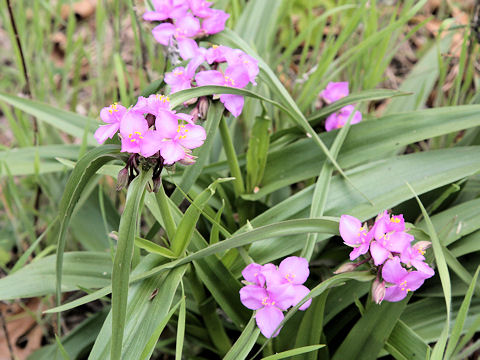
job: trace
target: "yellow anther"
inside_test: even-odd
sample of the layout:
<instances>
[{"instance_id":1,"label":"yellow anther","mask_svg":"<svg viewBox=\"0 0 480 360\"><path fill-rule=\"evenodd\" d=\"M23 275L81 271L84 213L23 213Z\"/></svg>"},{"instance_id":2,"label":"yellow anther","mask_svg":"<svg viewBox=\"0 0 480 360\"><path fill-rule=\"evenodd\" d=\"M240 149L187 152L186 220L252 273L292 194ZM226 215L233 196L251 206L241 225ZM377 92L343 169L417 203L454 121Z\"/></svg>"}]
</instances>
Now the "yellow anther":
<instances>
[{"instance_id":1,"label":"yellow anther","mask_svg":"<svg viewBox=\"0 0 480 360\"><path fill-rule=\"evenodd\" d=\"M220 46L216 45L212 45L212 48L216 49L217 48Z\"/></svg>"},{"instance_id":2,"label":"yellow anther","mask_svg":"<svg viewBox=\"0 0 480 360\"><path fill-rule=\"evenodd\" d=\"M141 135L141 132L136 131L135 133L134 131L134 134Z\"/></svg>"},{"instance_id":3,"label":"yellow anther","mask_svg":"<svg viewBox=\"0 0 480 360\"><path fill-rule=\"evenodd\" d=\"M400 218L396 217L393 217L389 220L392 222L396 223L400 223Z\"/></svg>"}]
</instances>

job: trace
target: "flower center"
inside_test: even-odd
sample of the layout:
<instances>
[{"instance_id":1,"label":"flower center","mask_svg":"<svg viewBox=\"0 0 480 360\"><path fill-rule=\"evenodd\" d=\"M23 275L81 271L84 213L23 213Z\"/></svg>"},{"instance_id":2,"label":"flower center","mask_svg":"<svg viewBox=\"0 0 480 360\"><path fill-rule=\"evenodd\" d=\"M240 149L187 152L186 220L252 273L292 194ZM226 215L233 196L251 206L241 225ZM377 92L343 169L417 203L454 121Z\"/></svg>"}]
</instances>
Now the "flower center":
<instances>
[{"instance_id":1,"label":"flower center","mask_svg":"<svg viewBox=\"0 0 480 360\"><path fill-rule=\"evenodd\" d=\"M170 100L168 96L160 95L161 94L156 94L156 96L157 100L158 100L164 103L169 102L170 102Z\"/></svg>"},{"instance_id":2,"label":"flower center","mask_svg":"<svg viewBox=\"0 0 480 360\"><path fill-rule=\"evenodd\" d=\"M129 138L131 142L136 142L144 138L145 137L143 137L141 132L135 131L137 132L135 132L131 134L129 134Z\"/></svg>"},{"instance_id":3,"label":"flower center","mask_svg":"<svg viewBox=\"0 0 480 360\"><path fill-rule=\"evenodd\" d=\"M185 125L178 125L177 132L179 135L179 137L177 138L181 139L181 140L186 138L189 130L185 128Z\"/></svg>"},{"instance_id":4,"label":"flower center","mask_svg":"<svg viewBox=\"0 0 480 360\"><path fill-rule=\"evenodd\" d=\"M113 114L113 112L118 112L119 110L117 106L119 104L115 102L114 103L110 105L110 109L108 110L110 114Z\"/></svg>"},{"instance_id":5,"label":"flower center","mask_svg":"<svg viewBox=\"0 0 480 360\"><path fill-rule=\"evenodd\" d=\"M412 290L409 288L407 288L408 285L406 280L405 280L399 284L400 287L402 291L406 291L407 293Z\"/></svg>"},{"instance_id":6,"label":"flower center","mask_svg":"<svg viewBox=\"0 0 480 360\"><path fill-rule=\"evenodd\" d=\"M226 81L227 85L231 86L235 86L235 82L234 79L228 76L223 77L225 78L225 83Z\"/></svg>"},{"instance_id":7,"label":"flower center","mask_svg":"<svg viewBox=\"0 0 480 360\"><path fill-rule=\"evenodd\" d=\"M399 224L397 223L400 223L400 218L395 216L393 216L390 220L391 222Z\"/></svg>"},{"instance_id":8,"label":"flower center","mask_svg":"<svg viewBox=\"0 0 480 360\"><path fill-rule=\"evenodd\" d=\"M183 71L174 71L174 75L178 77L179 76L183 74Z\"/></svg>"},{"instance_id":9,"label":"flower center","mask_svg":"<svg viewBox=\"0 0 480 360\"><path fill-rule=\"evenodd\" d=\"M289 283L290 281L290 283L294 280L295 276L294 274L289 274L285 275L285 277L286 278Z\"/></svg>"},{"instance_id":10,"label":"flower center","mask_svg":"<svg viewBox=\"0 0 480 360\"><path fill-rule=\"evenodd\" d=\"M273 301L268 297L266 297L262 299L262 305L265 306L271 306L275 305L275 301Z\"/></svg>"}]
</instances>

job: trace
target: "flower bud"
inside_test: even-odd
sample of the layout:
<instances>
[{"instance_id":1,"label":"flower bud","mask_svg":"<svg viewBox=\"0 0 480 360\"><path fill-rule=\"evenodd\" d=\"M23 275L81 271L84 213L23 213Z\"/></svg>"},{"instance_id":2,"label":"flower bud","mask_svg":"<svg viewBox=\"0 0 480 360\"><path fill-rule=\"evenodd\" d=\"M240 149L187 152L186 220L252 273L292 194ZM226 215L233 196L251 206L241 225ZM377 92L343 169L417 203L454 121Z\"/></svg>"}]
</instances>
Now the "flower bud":
<instances>
[{"instance_id":1,"label":"flower bud","mask_svg":"<svg viewBox=\"0 0 480 360\"><path fill-rule=\"evenodd\" d=\"M192 115L193 121L196 121L199 116L199 110L197 105L196 107L194 107L190 113L191 117Z\"/></svg>"},{"instance_id":2,"label":"flower bud","mask_svg":"<svg viewBox=\"0 0 480 360\"><path fill-rule=\"evenodd\" d=\"M116 190L119 191L125 187L126 186L127 186L129 178L128 169L125 167L119 171L117 178Z\"/></svg>"},{"instance_id":3,"label":"flower bud","mask_svg":"<svg viewBox=\"0 0 480 360\"><path fill-rule=\"evenodd\" d=\"M432 246L430 241L418 241L414 246L418 249L420 249L424 251Z\"/></svg>"},{"instance_id":4,"label":"flower bud","mask_svg":"<svg viewBox=\"0 0 480 360\"><path fill-rule=\"evenodd\" d=\"M155 193L157 193L161 185L162 185L161 178L159 175L158 177L154 178L153 181L153 186L152 191Z\"/></svg>"},{"instance_id":5,"label":"flower bud","mask_svg":"<svg viewBox=\"0 0 480 360\"><path fill-rule=\"evenodd\" d=\"M354 263L346 263L342 265L333 273L336 274L340 274L342 273L354 271L357 267L358 266Z\"/></svg>"},{"instance_id":6,"label":"flower bud","mask_svg":"<svg viewBox=\"0 0 480 360\"><path fill-rule=\"evenodd\" d=\"M373 301L377 304L380 304L383 300L385 296L386 290L385 281L380 282L379 278L376 278L372 284L372 297Z\"/></svg>"},{"instance_id":7,"label":"flower bud","mask_svg":"<svg viewBox=\"0 0 480 360\"><path fill-rule=\"evenodd\" d=\"M205 97L201 97L199 100L198 107L199 113L199 117L203 119L206 117L208 111L209 103L208 99Z\"/></svg>"},{"instance_id":8,"label":"flower bud","mask_svg":"<svg viewBox=\"0 0 480 360\"><path fill-rule=\"evenodd\" d=\"M184 102L184 105L187 106L192 105L196 103L198 98L194 97L196 98L193 98Z\"/></svg>"},{"instance_id":9,"label":"flower bud","mask_svg":"<svg viewBox=\"0 0 480 360\"><path fill-rule=\"evenodd\" d=\"M197 157L192 155L188 153L186 153L185 157L183 159L179 160L179 164L180 163L184 165L190 165L194 164Z\"/></svg>"}]
</instances>

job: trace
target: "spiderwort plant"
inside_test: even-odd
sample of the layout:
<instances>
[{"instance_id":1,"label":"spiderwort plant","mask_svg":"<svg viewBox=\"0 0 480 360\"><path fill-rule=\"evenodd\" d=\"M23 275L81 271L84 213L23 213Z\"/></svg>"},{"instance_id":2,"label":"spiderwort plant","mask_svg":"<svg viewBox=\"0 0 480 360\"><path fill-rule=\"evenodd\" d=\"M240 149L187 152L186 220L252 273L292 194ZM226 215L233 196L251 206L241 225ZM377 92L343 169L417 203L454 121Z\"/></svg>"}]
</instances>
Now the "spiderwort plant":
<instances>
[{"instance_id":1,"label":"spiderwort plant","mask_svg":"<svg viewBox=\"0 0 480 360\"><path fill-rule=\"evenodd\" d=\"M260 329L263 335L268 338L278 336L280 329L276 330L284 318L283 312L296 305L309 293L309 289L303 285L307 279L309 274L308 261L300 257L293 256L285 259L280 263L278 267L270 263L263 266L255 263L249 264L242 272L244 279L245 286L240 290L240 299L243 305L252 310L256 310L255 316L257 325ZM306 310L310 305L313 300L310 299L299 307L300 310Z\"/></svg>"},{"instance_id":2,"label":"spiderwort plant","mask_svg":"<svg viewBox=\"0 0 480 360\"><path fill-rule=\"evenodd\" d=\"M415 238L406 230L403 215L389 215L386 210L378 215L373 226L369 229L367 224L362 225L360 221L351 215L341 215L339 227L340 234L346 245L354 248L350 255L350 260L354 260L361 256L365 257L356 263L344 264L335 273L350 271L367 262L378 275L372 286L372 298L378 305L384 300L392 302L403 300L409 292L417 290L423 283L427 279L434 275L434 271L425 261L424 253L431 243L424 241L411 245Z\"/></svg>"}]
</instances>

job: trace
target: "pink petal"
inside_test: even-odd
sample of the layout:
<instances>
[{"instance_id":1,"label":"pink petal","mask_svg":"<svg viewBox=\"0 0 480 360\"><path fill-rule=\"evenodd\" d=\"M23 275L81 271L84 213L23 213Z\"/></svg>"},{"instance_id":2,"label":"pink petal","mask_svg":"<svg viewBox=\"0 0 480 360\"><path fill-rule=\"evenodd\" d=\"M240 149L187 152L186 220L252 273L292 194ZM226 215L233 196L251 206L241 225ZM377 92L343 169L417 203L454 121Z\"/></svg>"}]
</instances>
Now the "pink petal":
<instances>
[{"instance_id":1,"label":"pink petal","mask_svg":"<svg viewBox=\"0 0 480 360\"><path fill-rule=\"evenodd\" d=\"M294 286L289 283L271 284L267 283L267 291L269 295L269 298L273 301L275 306L282 310L286 310L293 305L293 301L295 297L295 291Z\"/></svg>"},{"instance_id":2,"label":"pink petal","mask_svg":"<svg viewBox=\"0 0 480 360\"><path fill-rule=\"evenodd\" d=\"M353 246L357 245L361 243L360 234L360 229L362 226L361 221L354 217L349 215L343 215L340 217L339 228L340 234L342 238L347 245Z\"/></svg>"},{"instance_id":3,"label":"pink petal","mask_svg":"<svg viewBox=\"0 0 480 360\"><path fill-rule=\"evenodd\" d=\"M129 111L122 119L120 126L120 132L123 138L128 138L130 134L132 134L136 132L140 132L142 134L146 133L148 129L148 124L143 115L135 112Z\"/></svg>"},{"instance_id":4,"label":"pink petal","mask_svg":"<svg viewBox=\"0 0 480 360\"><path fill-rule=\"evenodd\" d=\"M114 103L108 107L104 107L100 112L100 116L103 122L108 123L119 123L125 114L126 114L127 110L124 106L120 105L121 104Z\"/></svg>"},{"instance_id":5,"label":"pink petal","mask_svg":"<svg viewBox=\"0 0 480 360\"><path fill-rule=\"evenodd\" d=\"M334 130L340 127L341 127L337 113L333 113L327 117L325 124L325 128L327 132Z\"/></svg>"},{"instance_id":6,"label":"pink petal","mask_svg":"<svg viewBox=\"0 0 480 360\"><path fill-rule=\"evenodd\" d=\"M184 129L185 133L184 138L178 140L179 144L188 149L193 149L203 145L204 141L206 138L206 133L203 127L199 125L195 125L187 124Z\"/></svg>"},{"instance_id":7,"label":"pink petal","mask_svg":"<svg viewBox=\"0 0 480 360\"><path fill-rule=\"evenodd\" d=\"M112 138L117 132L119 128L119 123L112 123L114 124L110 124L99 126L94 135L95 138L99 144L103 144L106 140L108 138Z\"/></svg>"},{"instance_id":8,"label":"pink petal","mask_svg":"<svg viewBox=\"0 0 480 360\"><path fill-rule=\"evenodd\" d=\"M262 300L268 297L266 290L262 287L254 285L247 285L240 289L240 299L243 305L251 310L255 310L259 309L263 307Z\"/></svg>"},{"instance_id":9,"label":"pink petal","mask_svg":"<svg viewBox=\"0 0 480 360\"><path fill-rule=\"evenodd\" d=\"M274 306L267 306L263 308L258 310L257 309L256 318L256 322L261 331L264 336L268 338L277 336L280 330L280 329L274 334L275 329L278 327L284 318L283 312L279 309Z\"/></svg>"},{"instance_id":10,"label":"pink petal","mask_svg":"<svg viewBox=\"0 0 480 360\"><path fill-rule=\"evenodd\" d=\"M177 36L177 38L182 37L192 37L196 35L199 31L200 29L200 22L196 18L191 15L187 14L179 19L178 20L175 25L176 29L176 34L181 36Z\"/></svg>"},{"instance_id":11,"label":"pink petal","mask_svg":"<svg viewBox=\"0 0 480 360\"><path fill-rule=\"evenodd\" d=\"M121 152L136 153L140 153L140 146L139 142L131 142L128 138L122 138L121 147Z\"/></svg>"},{"instance_id":12,"label":"pink petal","mask_svg":"<svg viewBox=\"0 0 480 360\"><path fill-rule=\"evenodd\" d=\"M238 117L241 113L243 109L244 104L244 100L243 96L239 95L229 94L224 94L220 95L220 100L224 105L227 110L235 117Z\"/></svg>"},{"instance_id":13,"label":"pink petal","mask_svg":"<svg viewBox=\"0 0 480 360\"><path fill-rule=\"evenodd\" d=\"M278 285L283 283L283 278L277 268L274 264L269 263L269 264L264 265L262 268L262 273L266 281L267 287L271 287L275 285Z\"/></svg>"},{"instance_id":14,"label":"pink petal","mask_svg":"<svg viewBox=\"0 0 480 360\"><path fill-rule=\"evenodd\" d=\"M205 60L203 55L197 53L190 61L186 68L186 76L191 80L193 80L193 78L197 69Z\"/></svg>"},{"instance_id":15,"label":"pink petal","mask_svg":"<svg viewBox=\"0 0 480 360\"><path fill-rule=\"evenodd\" d=\"M173 24L167 23L163 23L153 28L152 33L157 42L165 46L168 46L171 39L175 32L175 27Z\"/></svg>"},{"instance_id":16,"label":"pink petal","mask_svg":"<svg viewBox=\"0 0 480 360\"><path fill-rule=\"evenodd\" d=\"M398 257L394 257L394 258L386 261L383 267L382 272L382 276L384 280L390 283L397 284L401 283L401 282L408 274L407 270L402 267L400 263L400 259Z\"/></svg>"},{"instance_id":17,"label":"pink petal","mask_svg":"<svg viewBox=\"0 0 480 360\"><path fill-rule=\"evenodd\" d=\"M422 261L414 260L412 260L411 263L418 271L424 273L426 276L431 277L435 274L434 270L426 263Z\"/></svg>"},{"instance_id":18,"label":"pink petal","mask_svg":"<svg viewBox=\"0 0 480 360\"><path fill-rule=\"evenodd\" d=\"M143 137L142 141L140 144L140 154L145 157L149 157L153 155L159 151L161 146L162 138L158 132L157 131L153 131L149 130L151 131L147 131Z\"/></svg>"},{"instance_id":19,"label":"pink petal","mask_svg":"<svg viewBox=\"0 0 480 360\"><path fill-rule=\"evenodd\" d=\"M383 264L388 257L389 257L391 253L380 244L376 241L373 241L370 246L370 252L374 260L374 264L378 266L379 265Z\"/></svg>"},{"instance_id":20,"label":"pink petal","mask_svg":"<svg viewBox=\"0 0 480 360\"><path fill-rule=\"evenodd\" d=\"M264 286L258 282L258 277L261 273L262 267L263 266L255 263L250 263L252 264L247 265L242 272L242 275L246 281L254 283L256 283L261 286Z\"/></svg>"},{"instance_id":21,"label":"pink petal","mask_svg":"<svg viewBox=\"0 0 480 360\"><path fill-rule=\"evenodd\" d=\"M321 92L321 95L325 102L329 104L338 100L348 95L349 93L349 83L347 82L331 82L327 85L326 89Z\"/></svg>"},{"instance_id":22,"label":"pink petal","mask_svg":"<svg viewBox=\"0 0 480 360\"><path fill-rule=\"evenodd\" d=\"M406 289L407 287L409 291L414 291L418 289L424 282L426 278L431 277L431 276L419 271L412 271L408 273L408 275L402 280L406 282Z\"/></svg>"},{"instance_id":23,"label":"pink petal","mask_svg":"<svg viewBox=\"0 0 480 360\"><path fill-rule=\"evenodd\" d=\"M296 306L303 298L309 294L310 290L306 287L302 285L294 285L295 295L295 297L292 303L293 306ZM307 300L302 306L300 306L299 310L303 311L307 309L311 304L312 303L312 299Z\"/></svg>"},{"instance_id":24,"label":"pink petal","mask_svg":"<svg viewBox=\"0 0 480 360\"><path fill-rule=\"evenodd\" d=\"M143 14L143 19L146 21L161 21L167 19L168 17L166 14L155 11L148 11Z\"/></svg>"},{"instance_id":25,"label":"pink petal","mask_svg":"<svg viewBox=\"0 0 480 360\"><path fill-rule=\"evenodd\" d=\"M208 34L214 34L223 31L225 27L225 23L230 15L221 10L212 9L212 15L205 19L202 23L202 29Z\"/></svg>"},{"instance_id":26,"label":"pink petal","mask_svg":"<svg viewBox=\"0 0 480 360\"><path fill-rule=\"evenodd\" d=\"M402 291L398 286L394 286L386 288L384 300L391 302L397 302L402 300L406 297L407 293L406 291Z\"/></svg>"},{"instance_id":27,"label":"pink petal","mask_svg":"<svg viewBox=\"0 0 480 360\"><path fill-rule=\"evenodd\" d=\"M360 256L368 252L369 248L369 243L364 243L359 246L354 248L349 255L350 260L352 261L359 257Z\"/></svg>"},{"instance_id":28,"label":"pink petal","mask_svg":"<svg viewBox=\"0 0 480 360\"><path fill-rule=\"evenodd\" d=\"M404 232L395 232L393 233L385 235L389 238L388 239L386 248L391 251L393 252L402 253L406 248L410 246L410 243L414 240L413 236Z\"/></svg>"},{"instance_id":29,"label":"pink petal","mask_svg":"<svg viewBox=\"0 0 480 360\"><path fill-rule=\"evenodd\" d=\"M209 71L204 71L200 72L196 75L195 79L198 85L199 86L216 85L223 86L225 83L224 75L220 72L215 70L207 70Z\"/></svg>"},{"instance_id":30,"label":"pink petal","mask_svg":"<svg viewBox=\"0 0 480 360\"><path fill-rule=\"evenodd\" d=\"M285 259L281 262L279 266L279 270L283 277L287 279L290 283L295 284L303 284L307 279L309 275L309 271L308 262L305 258L292 256Z\"/></svg>"},{"instance_id":31,"label":"pink petal","mask_svg":"<svg viewBox=\"0 0 480 360\"><path fill-rule=\"evenodd\" d=\"M178 40L179 53L183 60L187 60L192 58L196 56L198 53L198 46L195 40L187 38L183 38Z\"/></svg>"},{"instance_id":32,"label":"pink petal","mask_svg":"<svg viewBox=\"0 0 480 360\"><path fill-rule=\"evenodd\" d=\"M181 145L171 140L166 140L168 141L163 140L161 144L160 151L161 155L164 159L166 164L170 165L171 164L184 158L185 156L185 152Z\"/></svg>"},{"instance_id":33,"label":"pink petal","mask_svg":"<svg viewBox=\"0 0 480 360\"><path fill-rule=\"evenodd\" d=\"M225 73L225 77L228 77L234 80L233 88L234 87L238 88L242 88L247 85L249 81L249 77L248 72L244 66L240 65L233 65L235 66L230 66L226 68Z\"/></svg>"},{"instance_id":34,"label":"pink petal","mask_svg":"<svg viewBox=\"0 0 480 360\"><path fill-rule=\"evenodd\" d=\"M162 137L166 139L172 139L177 136L178 124L177 115L170 111L160 111L155 120L155 127Z\"/></svg>"},{"instance_id":35,"label":"pink petal","mask_svg":"<svg viewBox=\"0 0 480 360\"><path fill-rule=\"evenodd\" d=\"M374 227L373 228L374 232L374 236L376 240L380 240L384 237L383 236L387 231L387 225L389 221L389 216L386 210L384 212L378 215L375 221Z\"/></svg>"}]
</instances>

